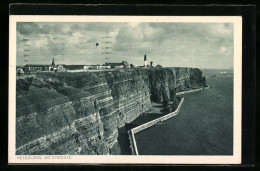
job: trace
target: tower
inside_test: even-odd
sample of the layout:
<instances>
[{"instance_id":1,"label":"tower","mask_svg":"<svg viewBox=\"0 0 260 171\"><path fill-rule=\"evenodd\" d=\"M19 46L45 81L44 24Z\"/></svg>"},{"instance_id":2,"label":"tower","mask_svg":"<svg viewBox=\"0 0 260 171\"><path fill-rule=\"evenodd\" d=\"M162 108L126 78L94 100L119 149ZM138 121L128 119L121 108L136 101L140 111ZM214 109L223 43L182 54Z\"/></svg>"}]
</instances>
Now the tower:
<instances>
[{"instance_id":1,"label":"tower","mask_svg":"<svg viewBox=\"0 0 260 171\"><path fill-rule=\"evenodd\" d=\"M55 63L54 58L53 56L52 65L53 66L55 66Z\"/></svg>"},{"instance_id":2,"label":"tower","mask_svg":"<svg viewBox=\"0 0 260 171\"><path fill-rule=\"evenodd\" d=\"M147 67L147 58L145 53L144 58L144 67Z\"/></svg>"}]
</instances>

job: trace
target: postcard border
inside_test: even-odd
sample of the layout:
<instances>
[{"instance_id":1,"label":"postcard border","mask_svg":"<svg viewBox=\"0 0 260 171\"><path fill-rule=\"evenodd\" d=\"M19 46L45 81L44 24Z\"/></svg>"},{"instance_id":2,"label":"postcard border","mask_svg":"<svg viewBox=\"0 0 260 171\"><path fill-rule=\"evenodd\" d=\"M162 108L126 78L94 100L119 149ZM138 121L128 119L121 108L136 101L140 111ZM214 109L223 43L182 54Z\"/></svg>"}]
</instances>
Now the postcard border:
<instances>
[{"instance_id":1,"label":"postcard border","mask_svg":"<svg viewBox=\"0 0 260 171\"><path fill-rule=\"evenodd\" d=\"M11 15L9 27L10 29L9 36L10 34L9 49L9 103L9 126L8 133L9 137L8 150L8 163L65 163L108 164L187 164L241 164L241 151L242 109L242 34L242 16L165 16L88 16L42 16L44 15L38 16L21 15L17 16ZM155 156L157 155L149 156L125 156L121 155L99 156L94 155L88 156L77 156L71 155L72 159L66 160L55 159L51 160L36 159L34 160L19 160L15 154L15 111L16 109L12 106L15 106L16 74L15 70L16 68L16 51L12 49L16 49L16 22L33 22L31 21L40 22L107 22L202 22L229 22L234 23L234 122L233 129L234 131L233 156L194 156L196 155L188 156Z\"/></svg>"}]
</instances>

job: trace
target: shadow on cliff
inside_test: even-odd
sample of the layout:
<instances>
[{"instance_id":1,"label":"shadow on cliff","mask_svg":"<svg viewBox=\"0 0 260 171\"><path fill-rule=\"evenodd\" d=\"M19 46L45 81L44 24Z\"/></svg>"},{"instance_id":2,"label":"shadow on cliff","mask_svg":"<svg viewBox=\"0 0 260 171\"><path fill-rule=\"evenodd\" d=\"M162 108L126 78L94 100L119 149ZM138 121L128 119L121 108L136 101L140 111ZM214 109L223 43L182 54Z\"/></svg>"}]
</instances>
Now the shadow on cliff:
<instances>
[{"instance_id":1,"label":"shadow on cliff","mask_svg":"<svg viewBox=\"0 0 260 171\"><path fill-rule=\"evenodd\" d=\"M129 127L132 127L128 124L125 125L125 126L118 129L119 136L118 137L118 143L120 147L121 151L121 155L131 155L131 151L130 146L129 137L127 132L132 128Z\"/></svg>"}]
</instances>

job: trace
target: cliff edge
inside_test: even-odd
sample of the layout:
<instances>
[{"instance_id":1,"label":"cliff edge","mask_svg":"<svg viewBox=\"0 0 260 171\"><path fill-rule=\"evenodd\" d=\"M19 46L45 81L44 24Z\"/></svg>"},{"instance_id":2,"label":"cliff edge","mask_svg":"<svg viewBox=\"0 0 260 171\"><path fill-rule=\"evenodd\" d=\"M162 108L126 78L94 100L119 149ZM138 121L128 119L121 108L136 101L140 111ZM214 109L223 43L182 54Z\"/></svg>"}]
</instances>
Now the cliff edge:
<instances>
[{"instance_id":1,"label":"cliff edge","mask_svg":"<svg viewBox=\"0 0 260 171\"><path fill-rule=\"evenodd\" d=\"M151 105L151 101L159 102L174 101L176 97L176 92L188 90L205 86L206 81L199 69L195 68L138 68L134 69L121 69L108 71L71 73L65 72L56 73L48 72L40 72L34 75L17 77L16 84L16 154L31 155L29 154L46 155L58 154L63 155L71 155L75 154L86 155L97 155L120 154L120 148L118 144L118 129L126 124L131 122L144 112L150 109Z\"/></svg>"}]
</instances>

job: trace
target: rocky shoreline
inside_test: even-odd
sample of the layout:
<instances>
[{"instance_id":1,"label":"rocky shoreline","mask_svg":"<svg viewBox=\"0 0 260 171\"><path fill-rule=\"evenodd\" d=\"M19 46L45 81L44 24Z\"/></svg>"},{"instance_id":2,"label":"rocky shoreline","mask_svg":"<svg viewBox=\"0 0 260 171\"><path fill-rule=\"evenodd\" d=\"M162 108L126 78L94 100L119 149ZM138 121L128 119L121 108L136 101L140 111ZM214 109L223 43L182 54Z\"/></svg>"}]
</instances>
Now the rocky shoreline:
<instances>
[{"instance_id":1,"label":"rocky shoreline","mask_svg":"<svg viewBox=\"0 0 260 171\"><path fill-rule=\"evenodd\" d=\"M21 78L17 77L16 88L16 154L25 154L50 155L55 154L68 155L98 155L121 154L120 146L118 144L118 130L126 124L130 123L142 114L150 109L152 102L162 102L166 110L170 101L175 101L177 92L184 91L195 88L203 87L206 81L199 69L195 68L153 68L151 69L124 69L113 71L74 73L38 73L34 75Z\"/></svg>"}]
</instances>

